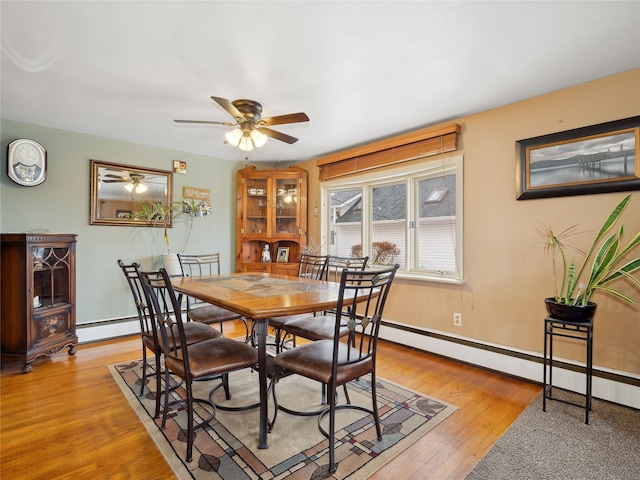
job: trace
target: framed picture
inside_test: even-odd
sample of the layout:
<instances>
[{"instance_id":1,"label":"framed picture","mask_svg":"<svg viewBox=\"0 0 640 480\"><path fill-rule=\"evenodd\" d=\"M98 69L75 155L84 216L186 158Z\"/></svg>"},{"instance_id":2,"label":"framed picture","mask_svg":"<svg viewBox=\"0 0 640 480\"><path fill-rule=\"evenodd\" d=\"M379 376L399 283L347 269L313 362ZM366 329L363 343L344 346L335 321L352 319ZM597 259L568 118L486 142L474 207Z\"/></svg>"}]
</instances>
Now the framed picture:
<instances>
[{"instance_id":1,"label":"framed picture","mask_svg":"<svg viewBox=\"0 0 640 480\"><path fill-rule=\"evenodd\" d=\"M277 253L277 262L288 262L289 254L289 247L279 247Z\"/></svg>"},{"instance_id":2,"label":"framed picture","mask_svg":"<svg viewBox=\"0 0 640 480\"><path fill-rule=\"evenodd\" d=\"M173 172L179 174L186 174L187 172L186 167L187 169L186 162L178 160L174 160L173 163Z\"/></svg>"},{"instance_id":3,"label":"framed picture","mask_svg":"<svg viewBox=\"0 0 640 480\"><path fill-rule=\"evenodd\" d=\"M129 210L117 210L116 213L116 218L121 219L130 219L132 216L132 212Z\"/></svg>"},{"instance_id":4,"label":"framed picture","mask_svg":"<svg viewBox=\"0 0 640 480\"><path fill-rule=\"evenodd\" d=\"M516 178L518 200L636 190L640 190L640 161L639 156L640 134L640 116L576 129L523 140L517 141Z\"/></svg>"}]
</instances>

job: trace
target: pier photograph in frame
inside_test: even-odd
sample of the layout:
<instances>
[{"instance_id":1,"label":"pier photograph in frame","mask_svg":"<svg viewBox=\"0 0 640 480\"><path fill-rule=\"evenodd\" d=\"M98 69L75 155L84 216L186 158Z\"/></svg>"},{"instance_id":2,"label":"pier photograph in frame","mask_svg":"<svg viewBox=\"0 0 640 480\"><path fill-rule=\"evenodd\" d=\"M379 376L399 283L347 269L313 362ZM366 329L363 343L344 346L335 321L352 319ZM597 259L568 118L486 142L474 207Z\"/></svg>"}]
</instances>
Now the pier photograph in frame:
<instances>
[{"instance_id":1,"label":"pier photograph in frame","mask_svg":"<svg viewBox=\"0 0 640 480\"><path fill-rule=\"evenodd\" d=\"M627 119L605 123L523 140L517 141L517 192L519 200L527 199L636 190L640 189L640 161L638 153L640 142L640 116Z\"/></svg>"}]
</instances>

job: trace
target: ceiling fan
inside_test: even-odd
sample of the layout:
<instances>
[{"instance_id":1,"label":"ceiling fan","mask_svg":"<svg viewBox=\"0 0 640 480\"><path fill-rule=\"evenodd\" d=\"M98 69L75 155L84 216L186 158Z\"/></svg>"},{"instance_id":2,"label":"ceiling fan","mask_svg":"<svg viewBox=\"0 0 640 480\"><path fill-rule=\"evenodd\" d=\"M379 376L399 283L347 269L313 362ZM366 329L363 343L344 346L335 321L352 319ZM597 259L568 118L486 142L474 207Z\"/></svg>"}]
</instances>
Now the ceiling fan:
<instances>
[{"instance_id":1,"label":"ceiling fan","mask_svg":"<svg viewBox=\"0 0 640 480\"><path fill-rule=\"evenodd\" d=\"M125 171L125 176L116 175L112 174L105 174L104 177L108 177L110 179L101 179L105 183L127 183L124 188L128 191L131 192L135 190L136 193L142 193L147 190L148 187L143 182L145 175L136 173L131 173L127 175Z\"/></svg>"},{"instance_id":2,"label":"ceiling fan","mask_svg":"<svg viewBox=\"0 0 640 480\"><path fill-rule=\"evenodd\" d=\"M210 124L228 126L236 126L237 128L225 134L226 141L244 151L249 151L256 147L263 146L269 137L291 144L296 143L298 139L289 135L273 130L270 126L309 121L309 117L303 112L261 118L262 105L256 101L245 99L240 99L232 101L223 98L212 96L211 98L217 103L235 119L235 123L227 122L192 120L173 120L178 123Z\"/></svg>"}]
</instances>

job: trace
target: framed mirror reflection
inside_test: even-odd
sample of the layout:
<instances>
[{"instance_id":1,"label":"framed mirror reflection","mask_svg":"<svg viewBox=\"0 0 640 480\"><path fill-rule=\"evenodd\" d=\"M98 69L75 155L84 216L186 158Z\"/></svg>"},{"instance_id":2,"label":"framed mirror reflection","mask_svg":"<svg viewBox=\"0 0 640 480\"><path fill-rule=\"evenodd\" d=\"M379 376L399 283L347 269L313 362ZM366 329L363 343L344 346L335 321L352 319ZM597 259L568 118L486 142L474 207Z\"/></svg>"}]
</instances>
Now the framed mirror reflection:
<instances>
[{"instance_id":1,"label":"framed mirror reflection","mask_svg":"<svg viewBox=\"0 0 640 480\"><path fill-rule=\"evenodd\" d=\"M90 193L91 197L90 206L90 224L95 225L152 226L157 226L143 218L136 218L135 213L142 211L141 204L159 202L164 205L172 205L172 186L173 178L171 170L164 170L91 160L90 165L91 176L90 181Z\"/></svg>"}]
</instances>

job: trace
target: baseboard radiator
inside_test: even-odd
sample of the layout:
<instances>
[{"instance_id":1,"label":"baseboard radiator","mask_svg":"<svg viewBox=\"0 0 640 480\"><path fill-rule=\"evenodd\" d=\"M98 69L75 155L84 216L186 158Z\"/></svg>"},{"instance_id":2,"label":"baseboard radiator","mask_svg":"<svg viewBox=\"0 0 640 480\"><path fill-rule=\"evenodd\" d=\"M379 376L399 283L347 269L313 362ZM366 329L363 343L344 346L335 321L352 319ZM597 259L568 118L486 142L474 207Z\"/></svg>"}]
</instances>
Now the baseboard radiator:
<instances>
[{"instance_id":1,"label":"baseboard radiator","mask_svg":"<svg viewBox=\"0 0 640 480\"><path fill-rule=\"evenodd\" d=\"M447 333L418 328L395 322L383 321L380 338L387 341L465 363L542 384L543 366L542 353L522 351L494 344L484 343ZM595 357L593 373L593 397L640 409L640 376L599 367ZM79 324L76 329L80 344L94 342L131 335L139 332L139 323L137 317L126 317ZM581 393L585 392L584 363L555 358L554 363L554 386Z\"/></svg>"}]
</instances>

